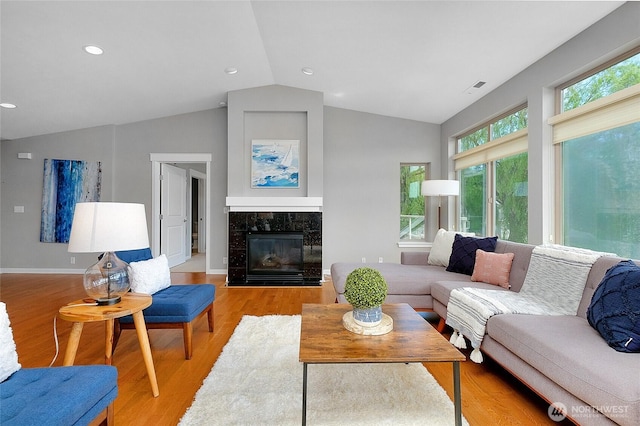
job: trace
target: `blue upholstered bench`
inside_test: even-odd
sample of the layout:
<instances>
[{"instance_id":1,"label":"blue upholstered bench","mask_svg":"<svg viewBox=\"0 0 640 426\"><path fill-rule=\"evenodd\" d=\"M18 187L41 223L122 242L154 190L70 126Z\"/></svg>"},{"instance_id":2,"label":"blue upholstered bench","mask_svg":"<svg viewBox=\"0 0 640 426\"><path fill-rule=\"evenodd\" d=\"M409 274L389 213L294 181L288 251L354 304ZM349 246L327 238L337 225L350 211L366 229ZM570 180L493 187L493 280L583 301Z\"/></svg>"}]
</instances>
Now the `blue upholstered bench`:
<instances>
[{"instance_id":1,"label":"blue upholstered bench","mask_svg":"<svg viewBox=\"0 0 640 426\"><path fill-rule=\"evenodd\" d=\"M211 284L176 284L152 294L152 304L142 312L148 329L183 328L185 359L191 359L192 353L192 346L193 322L201 316L208 315L209 332L213 332L214 325L213 314L213 304L215 297L215 286ZM115 252L118 257L128 263L152 259L151 251L148 247L144 249ZM122 329L135 329L132 316L127 316L115 321L114 349Z\"/></svg>"},{"instance_id":2,"label":"blue upholstered bench","mask_svg":"<svg viewBox=\"0 0 640 426\"><path fill-rule=\"evenodd\" d=\"M87 425L102 413L106 413L106 424L113 424L113 402L117 395L117 370L114 366L97 365L95 366L79 366L40 368L21 368L0 384L0 424L4 426L55 425L65 426L74 425Z\"/></svg>"}]
</instances>

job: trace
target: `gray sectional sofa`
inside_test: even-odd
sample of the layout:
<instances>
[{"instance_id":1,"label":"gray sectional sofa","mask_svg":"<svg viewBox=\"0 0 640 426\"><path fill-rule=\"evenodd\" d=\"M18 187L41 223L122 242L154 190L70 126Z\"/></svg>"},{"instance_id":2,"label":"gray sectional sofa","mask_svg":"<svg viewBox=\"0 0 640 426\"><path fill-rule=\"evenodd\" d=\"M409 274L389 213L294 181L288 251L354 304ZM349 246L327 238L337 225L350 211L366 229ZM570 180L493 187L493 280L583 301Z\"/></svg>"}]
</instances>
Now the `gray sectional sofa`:
<instances>
[{"instance_id":1,"label":"gray sectional sofa","mask_svg":"<svg viewBox=\"0 0 640 426\"><path fill-rule=\"evenodd\" d=\"M591 268L576 315L532 315L510 314L492 316L487 322L486 333L480 349L548 402L565 407L567 416L577 424L590 425L640 425L640 354L618 352L610 347L597 331L588 324L586 312L594 292L607 270L623 259L615 257L600 257ZM404 252L401 257L401 264L386 263L365 265L378 269L386 279L389 287L386 303L408 303L417 310L432 310L441 317L439 328L442 332L447 314L447 305L450 293L454 288L469 287L518 292L523 285L534 246L498 240L495 252L515 254L509 278L510 290L482 282L473 282L468 275L449 272L442 266L428 265L428 252ZM352 263L335 263L330 269L339 304L344 302L344 283L349 272L364 264Z\"/></svg>"}]
</instances>

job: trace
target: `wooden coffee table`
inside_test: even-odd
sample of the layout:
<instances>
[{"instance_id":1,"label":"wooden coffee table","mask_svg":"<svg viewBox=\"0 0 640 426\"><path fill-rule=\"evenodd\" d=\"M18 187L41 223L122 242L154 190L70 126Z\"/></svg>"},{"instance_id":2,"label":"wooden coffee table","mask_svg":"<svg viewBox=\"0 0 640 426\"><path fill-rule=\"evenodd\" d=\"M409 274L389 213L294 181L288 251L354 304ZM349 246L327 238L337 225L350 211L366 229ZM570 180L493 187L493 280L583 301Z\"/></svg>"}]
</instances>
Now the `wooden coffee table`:
<instances>
[{"instance_id":1,"label":"wooden coffee table","mask_svg":"<svg viewBox=\"0 0 640 426\"><path fill-rule=\"evenodd\" d=\"M342 318L345 313L352 309L351 305L345 304L319 305L315 304L303 304L300 342L299 359L303 364L303 391L302 424L306 426L307 384L307 364L352 363L402 363L425 362L453 362L455 425L462 425L459 361L465 361L466 357L407 304L393 304L383 305L383 312L393 318L394 328L390 333L378 336L366 336L353 333L345 329L342 324Z\"/></svg>"}]
</instances>

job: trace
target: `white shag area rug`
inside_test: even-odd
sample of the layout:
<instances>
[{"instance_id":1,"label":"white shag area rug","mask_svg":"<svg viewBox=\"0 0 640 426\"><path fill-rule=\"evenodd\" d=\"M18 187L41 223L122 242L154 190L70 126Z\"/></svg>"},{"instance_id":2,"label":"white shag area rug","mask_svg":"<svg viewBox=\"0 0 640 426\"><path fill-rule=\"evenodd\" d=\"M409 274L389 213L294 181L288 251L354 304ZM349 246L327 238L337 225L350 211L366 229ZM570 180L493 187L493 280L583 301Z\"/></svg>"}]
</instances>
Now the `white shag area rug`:
<instances>
[{"instance_id":1,"label":"white shag area rug","mask_svg":"<svg viewBox=\"0 0 640 426\"><path fill-rule=\"evenodd\" d=\"M180 421L180 426L213 425L300 425L302 417L302 397L303 367L299 360L299 347L301 316L244 316L220 355L213 368L196 395L193 403ZM307 421L308 425L454 425L454 406L444 391L422 364L312 364L308 366Z\"/></svg>"}]
</instances>

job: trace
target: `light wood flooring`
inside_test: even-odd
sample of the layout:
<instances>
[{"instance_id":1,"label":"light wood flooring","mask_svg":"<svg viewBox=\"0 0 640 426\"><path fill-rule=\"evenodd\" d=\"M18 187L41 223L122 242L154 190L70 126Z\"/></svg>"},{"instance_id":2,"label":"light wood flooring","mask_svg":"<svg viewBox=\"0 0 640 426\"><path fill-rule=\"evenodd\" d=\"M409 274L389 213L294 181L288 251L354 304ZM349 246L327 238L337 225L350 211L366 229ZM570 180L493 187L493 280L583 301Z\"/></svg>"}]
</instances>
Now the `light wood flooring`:
<instances>
[{"instance_id":1,"label":"light wood flooring","mask_svg":"<svg viewBox=\"0 0 640 426\"><path fill-rule=\"evenodd\" d=\"M115 424L120 425L175 425L190 405L195 394L243 315L300 314L303 303L334 303L335 294L330 281L319 287L225 287L224 276L199 273L172 273L172 283L213 283L217 288L215 307L215 331L208 333L206 318L202 318L195 324L193 340L194 348L192 360L184 360L182 330L150 330L149 335L161 396L153 398L135 332L124 330L114 355L113 364L119 369L118 396L115 402ZM0 300L6 303L14 334L20 363L25 367L47 367L55 354L53 325L58 309L69 302L85 297L80 275L0 274ZM461 364L463 414L471 425L556 425L547 415L548 404L490 360L480 365L468 361ZM84 326L75 365L104 363L104 323L89 323ZM448 393L452 395L452 369L449 363L425 365ZM60 353L54 365L61 366L71 327L69 322L57 320L57 334L60 344Z\"/></svg>"}]
</instances>

